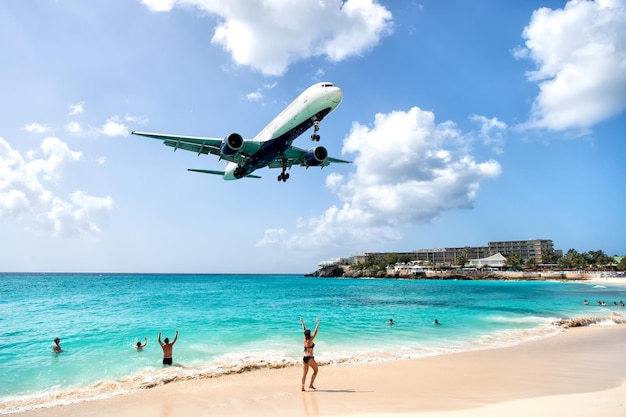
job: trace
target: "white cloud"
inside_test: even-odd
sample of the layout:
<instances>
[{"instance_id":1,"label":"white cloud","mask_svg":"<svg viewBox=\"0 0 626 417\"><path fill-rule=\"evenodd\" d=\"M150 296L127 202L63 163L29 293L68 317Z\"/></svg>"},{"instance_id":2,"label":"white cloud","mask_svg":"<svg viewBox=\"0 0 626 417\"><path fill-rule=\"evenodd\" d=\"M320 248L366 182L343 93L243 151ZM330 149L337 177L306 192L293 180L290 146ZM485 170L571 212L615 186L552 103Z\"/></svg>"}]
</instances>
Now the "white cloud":
<instances>
[{"instance_id":1,"label":"white cloud","mask_svg":"<svg viewBox=\"0 0 626 417\"><path fill-rule=\"evenodd\" d=\"M109 118L101 128L97 129L97 132L109 136L129 136L129 128L122 121L132 121L135 119L128 115L124 120L120 119L118 116L114 116Z\"/></svg>"},{"instance_id":2,"label":"white cloud","mask_svg":"<svg viewBox=\"0 0 626 417\"><path fill-rule=\"evenodd\" d=\"M307 220L299 219L296 233L290 234L283 230L268 230L259 246L281 244L287 247L303 248L322 247L332 245L360 244L399 239L411 225L428 222L447 210L472 207L482 181L498 177L503 172L498 161L477 162L469 152L468 138L451 121L435 125L433 113L414 107L407 111L395 111L388 114L376 114L373 128L354 123L350 133L344 142L343 153L355 153L354 163L357 170L347 178L337 174L329 174L326 185L342 200L342 205L330 207L321 216Z\"/></svg>"},{"instance_id":3,"label":"white cloud","mask_svg":"<svg viewBox=\"0 0 626 417\"><path fill-rule=\"evenodd\" d=\"M48 128L38 123L34 123L25 126L21 129L30 132L40 133L44 133L48 131Z\"/></svg>"},{"instance_id":4,"label":"white cloud","mask_svg":"<svg viewBox=\"0 0 626 417\"><path fill-rule=\"evenodd\" d=\"M482 115L471 115L470 120L479 124L480 131L478 135L485 145L491 147L496 153L501 154L503 151L503 137L507 130L507 124L495 118L490 119Z\"/></svg>"},{"instance_id":5,"label":"white cloud","mask_svg":"<svg viewBox=\"0 0 626 417\"><path fill-rule=\"evenodd\" d=\"M141 3L147 6L154 11L161 12L166 12L171 10L176 0L141 0Z\"/></svg>"},{"instance_id":6,"label":"white cloud","mask_svg":"<svg viewBox=\"0 0 626 417\"><path fill-rule=\"evenodd\" d=\"M58 197L53 198L51 204L51 209L44 213L39 213L36 217L36 221L41 229L51 231L54 235L64 237L77 237L83 235L90 235L102 233L101 225L106 225L108 218L108 214L112 208L113 202L112 197L93 197L82 191L79 190L74 192L70 196L70 202L65 201Z\"/></svg>"},{"instance_id":7,"label":"white cloud","mask_svg":"<svg viewBox=\"0 0 626 417\"><path fill-rule=\"evenodd\" d=\"M4 139L0 137L0 221L21 221L27 230L50 231L58 236L77 236L87 234L100 233L107 221L108 213L113 205L112 197L93 197L83 191L76 191L70 194L70 201L66 201L49 189L48 185L54 185L60 182L63 167L68 163L80 160L82 156L81 152L72 151L67 144L55 137L47 137L42 142L38 151L28 151L26 159Z\"/></svg>"},{"instance_id":8,"label":"white cloud","mask_svg":"<svg viewBox=\"0 0 626 417\"><path fill-rule=\"evenodd\" d=\"M267 75L282 75L291 63L317 56L322 56L334 61L340 61L352 56L357 56L377 45L381 38L390 32L392 27L392 15L385 7L373 0L325 0L301 2L246 0L177 0L166 1L142 0L143 4L155 11L170 11L175 5L186 6L193 6L207 13L216 15L222 20L214 30L212 42L226 49L237 64L251 67Z\"/></svg>"},{"instance_id":9,"label":"white cloud","mask_svg":"<svg viewBox=\"0 0 626 417\"><path fill-rule=\"evenodd\" d=\"M74 121L72 121L66 125L65 130L69 133L77 135L81 135L83 132L83 130L81 126L78 122Z\"/></svg>"},{"instance_id":10,"label":"white cloud","mask_svg":"<svg viewBox=\"0 0 626 417\"><path fill-rule=\"evenodd\" d=\"M277 82L274 82L270 84L266 84L262 87L261 87L254 92L252 92L246 95L247 100L251 102L261 101L262 100L264 96L263 95L262 90L273 89L277 84Z\"/></svg>"},{"instance_id":11,"label":"white cloud","mask_svg":"<svg viewBox=\"0 0 626 417\"><path fill-rule=\"evenodd\" d=\"M80 136L93 136L102 134L108 136L129 136L130 130L127 124L129 123L136 124L145 124L148 120L143 117L128 115L122 117L115 115L106 120L102 126L98 127L87 126L85 127L76 121L69 122L65 127L65 131L70 134Z\"/></svg>"},{"instance_id":12,"label":"white cloud","mask_svg":"<svg viewBox=\"0 0 626 417\"><path fill-rule=\"evenodd\" d=\"M72 115L76 115L82 113L84 110L84 106L85 102L81 102L75 105L70 105L70 109L67 115L72 116Z\"/></svg>"},{"instance_id":13,"label":"white cloud","mask_svg":"<svg viewBox=\"0 0 626 417\"><path fill-rule=\"evenodd\" d=\"M593 1L571 0L561 9L542 8L535 11L530 22L524 30L525 48L519 48L513 53L516 58L531 58L538 68L528 74L528 80L538 83L540 91L533 104L529 121L523 127L542 128L558 131L573 129L585 130L598 123L622 112L626 107L626 0L597 0Z\"/></svg>"},{"instance_id":14,"label":"white cloud","mask_svg":"<svg viewBox=\"0 0 626 417\"><path fill-rule=\"evenodd\" d=\"M260 101L263 97L262 93L260 91L256 91L256 92L249 93L246 97L248 101L254 102L256 101Z\"/></svg>"}]
</instances>

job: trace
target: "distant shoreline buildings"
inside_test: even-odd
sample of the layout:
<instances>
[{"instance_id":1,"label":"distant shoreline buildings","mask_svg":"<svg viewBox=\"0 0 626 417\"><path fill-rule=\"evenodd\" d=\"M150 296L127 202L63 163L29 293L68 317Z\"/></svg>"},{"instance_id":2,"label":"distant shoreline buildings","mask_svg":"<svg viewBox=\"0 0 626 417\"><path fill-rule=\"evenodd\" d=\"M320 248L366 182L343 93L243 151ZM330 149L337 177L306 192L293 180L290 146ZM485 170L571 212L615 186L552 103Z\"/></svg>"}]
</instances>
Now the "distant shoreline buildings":
<instances>
[{"instance_id":1,"label":"distant shoreline buildings","mask_svg":"<svg viewBox=\"0 0 626 417\"><path fill-rule=\"evenodd\" d=\"M391 254L398 255L404 262L443 267L448 267L454 265L459 257L466 257L470 266L478 266L494 264L501 264L509 254L515 253L525 261L532 259L538 264L543 264L543 253L552 253L557 256L562 256L562 249L554 250L552 239L535 239L531 240L500 241L488 242L487 246L472 247L468 246L426 249L421 249L409 252L366 252L346 258L337 258L319 263L320 268L337 265L351 265L367 263L378 264Z\"/></svg>"}]
</instances>

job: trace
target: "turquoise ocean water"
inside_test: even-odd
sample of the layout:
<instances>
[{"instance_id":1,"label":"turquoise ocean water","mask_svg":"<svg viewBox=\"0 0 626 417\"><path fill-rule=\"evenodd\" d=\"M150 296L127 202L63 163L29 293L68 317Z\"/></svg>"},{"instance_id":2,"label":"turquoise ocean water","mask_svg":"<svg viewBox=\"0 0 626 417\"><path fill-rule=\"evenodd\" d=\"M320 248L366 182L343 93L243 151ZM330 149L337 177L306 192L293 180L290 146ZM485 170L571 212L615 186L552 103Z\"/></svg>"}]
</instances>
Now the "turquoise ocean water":
<instances>
[{"instance_id":1,"label":"turquoise ocean water","mask_svg":"<svg viewBox=\"0 0 626 417\"><path fill-rule=\"evenodd\" d=\"M613 301L626 300L625 287L585 283L306 278L300 275L182 275L96 274L0 274L0 413L4 413L109 396L146 388L178 378L195 378L244 371L256 367L281 367L299 364L303 353L300 317L312 328L318 316L321 321L315 354L320 365L383 361L510 345L555 334L560 330L552 323L559 318L592 317L609 317L612 312L625 313L623 308L612 305ZM174 348L174 367L161 366L162 353L157 341L158 332L172 339L177 328L180 336ZM54 354L51 347L54 337L60 337L64 353ZM149 344L141 353L132 346L146 336ZM596 300L608 301L609 306L598 306ZM397 323L392 326L386 324L391 317ZM589 306L582 305L585 298L591 302ZM433 325L436 318L442 325Z\"/></svg>"}]
</instances>

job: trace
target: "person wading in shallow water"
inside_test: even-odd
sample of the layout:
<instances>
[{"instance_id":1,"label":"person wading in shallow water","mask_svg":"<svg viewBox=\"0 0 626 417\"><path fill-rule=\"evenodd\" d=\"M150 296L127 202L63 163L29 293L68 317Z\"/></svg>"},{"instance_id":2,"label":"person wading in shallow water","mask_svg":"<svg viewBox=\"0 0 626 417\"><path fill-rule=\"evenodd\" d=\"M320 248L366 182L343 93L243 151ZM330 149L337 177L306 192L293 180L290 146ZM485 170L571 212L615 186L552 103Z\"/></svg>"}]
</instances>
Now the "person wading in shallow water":
<instances>
[{"instance_id":1,"label":"person wading in shallow water","mask_svg":"<svg viewBox=\"0 0 626 417\"><path fill-rule=\"evenodd\" d=\"M52 348L55 353L59 353L63 352L63 350L60 345L60 337L59 339L58 337L54 339L54 343L52 347Z\"/></svg>"},{"instance_id":2,"label":"person wading in shallow water","mask_svg":"<svg viewBox=\"0 0 626 417\"><path fill-rule=\"evenodd\" d=\"M138 351L142 351L145 346L147 346L147 338L144 337L144 342L142 345L141 341L138 341L135 346L135 349Z\"/></svg>"},{"instance_id":3,"label":"person wading in shallow water","mask_svg":"<svg viewBox=\"0 0 626 417\"><path fill-rule=\"evenodd\" d=\"M304 347L303 370L301 390L305 392L305 382L309 367L312 368L313 372L310 383L309 388L316 389L313 385L318 372L318 366L315 361L313 350L315 346L314 340L318 332L320 320L318 317L316 320L316 328L311 336L311 330L306 328L305 324L302 318L301 319L300 319L304 333Z\"/></svg>"},{"instance_id":4,"label":"person wading in shallow water","mask_svg":"<svg viewBox=\"0 0 626 417\"><path fill-rule=\"evenodd\" d=\"M161 340L161 332L159 332L158 341L161 346L163 350L163 365L172 365L172 354L173 346L176 342L178 337L178 330L176 330L176 334L174 340L170 343L168 338L165 338L163 342Z\"/></svg>"}]
</instances>

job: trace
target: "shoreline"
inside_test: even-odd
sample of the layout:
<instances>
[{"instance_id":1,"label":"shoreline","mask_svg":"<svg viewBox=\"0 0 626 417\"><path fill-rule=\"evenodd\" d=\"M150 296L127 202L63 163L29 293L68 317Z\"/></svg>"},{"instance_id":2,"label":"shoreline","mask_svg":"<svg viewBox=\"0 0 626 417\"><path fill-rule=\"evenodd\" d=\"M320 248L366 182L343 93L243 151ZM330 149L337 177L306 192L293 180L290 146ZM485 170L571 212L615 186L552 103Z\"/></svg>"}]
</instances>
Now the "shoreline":
<instances>
[{"instance_id":1,"label":"shoreline","mask_svg":"<svg viewBox=\"0 0 626 417\"><path fill-rule=\"evenodd\" d=\"M622 353L626 340L626 324L569 329L554 336L507 347L447 354L437 356L370 364L322 366L316 383L318 390L301 393L299 389L300 366L277 369L264 369L214 378L180 381L110 398L7 414L25 417L52 416L128 416L152 414L188 417L204 414L228 416L345 416L374 415L455 416L538 415L530 410L540 411L544 406L559 407L546 415L623 415L626 409L626 356Z\"/></svg>"},{"instance_id":2,"label":"shoreline","mask_svg":"<svg viewBox=\"0 0 626 417\"><path fill-rule=\"evenodd\" d=\"M304 277L313 278L362 278L424 280L467 280L490 281L545 281L568 282L603 282L626 286L626 275L622 272L555 271L473 271L449 269L435 270L426 270L416 273L409 270L373 269L356 269L343 265L334 265L320 268L311 273L304 274Z\"/></svg>"}]
</instances>

